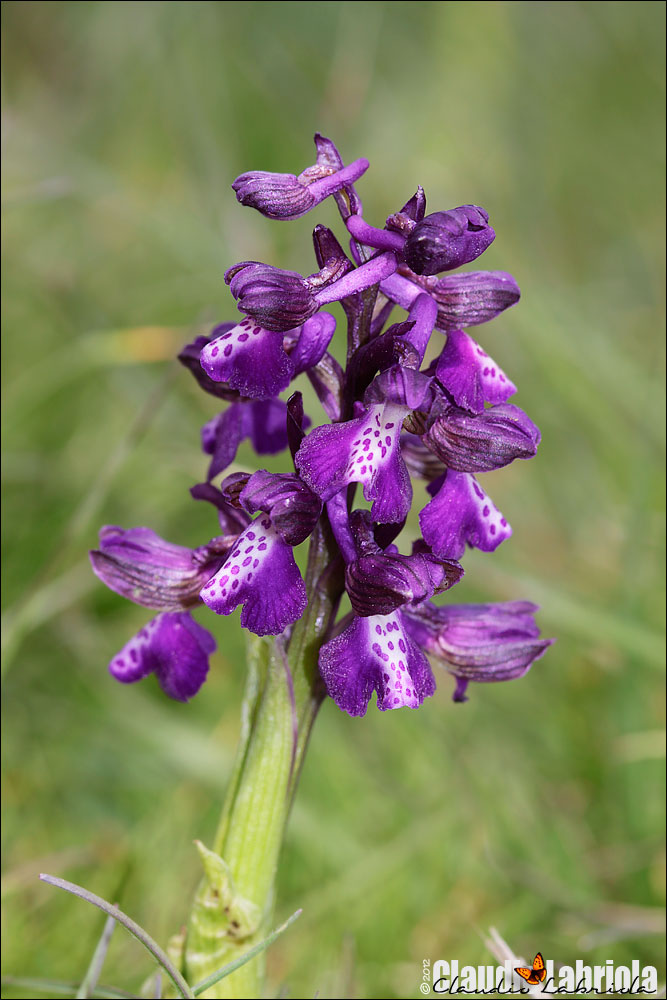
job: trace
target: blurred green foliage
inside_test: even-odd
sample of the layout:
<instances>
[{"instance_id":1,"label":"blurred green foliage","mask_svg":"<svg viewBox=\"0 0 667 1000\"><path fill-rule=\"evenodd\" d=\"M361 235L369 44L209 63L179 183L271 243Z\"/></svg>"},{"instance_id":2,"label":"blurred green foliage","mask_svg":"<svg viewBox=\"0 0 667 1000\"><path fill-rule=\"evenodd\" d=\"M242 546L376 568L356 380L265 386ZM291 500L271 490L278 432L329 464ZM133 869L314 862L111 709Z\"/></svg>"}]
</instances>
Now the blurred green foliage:
<instances>
[{"instance_id":1,"label":"blurred green foliage","mask_svg":"<svg viewBox=\"0 0 667 1000\"><path fill-rule=\"evenodd\" d=\"M539 457L493 475L492 497L514 525L516 535L493 556L471 553L455 600L531 598L542 603L541 624L559 642L521 683L476 688L465 707L451 704L448 678L424 709L350 719L326 703L315 730L280 873L278 917L303 906L303 916L268 955L272 989L286 983L291 997L406 997L416 995L423 958L455 957L475 964L493 961L481 938L492 924L518 953L575 961L663 964L662 649L662 314L664 6L653 2L242 3L180 2L4 3L4 437L6 664L4 708L4 960L6 973L75 979L82 976L102 925L98 914L35 881L40 869L66 876L119 903L163 942L182 924L199 871L192 838L210 839L236 739L244 666L242 635L236 617L212 622L219 644L210 682L190 706L169 703L151 681L125 690L110 681L105 665L146 616L104 589L88 570L86 552L100 523L148 524L173 541L197 545L215 529L210 512L189 501L188 487L204 475L197 430L217 409L169 360L195 327L235 315L221 272L234 261L253 257L310 273L310 226L337 219L330 205L291 225L273 224L238 206L228 185L245 168L298 171L312 161L311 133L331 134L347 159L367 155L373 166L359 186L370 221L379 224L423 183L433 210L472 201L486 207L498 234L484 265L513 271L524 291L521 304L480 332L482 342L521 388L517 400L543 428ZM117 932L102 980L134 990L150 968L141 950ZM238 467L253 468L250 450L241 449Z\"/></svg>"}]
</instances>

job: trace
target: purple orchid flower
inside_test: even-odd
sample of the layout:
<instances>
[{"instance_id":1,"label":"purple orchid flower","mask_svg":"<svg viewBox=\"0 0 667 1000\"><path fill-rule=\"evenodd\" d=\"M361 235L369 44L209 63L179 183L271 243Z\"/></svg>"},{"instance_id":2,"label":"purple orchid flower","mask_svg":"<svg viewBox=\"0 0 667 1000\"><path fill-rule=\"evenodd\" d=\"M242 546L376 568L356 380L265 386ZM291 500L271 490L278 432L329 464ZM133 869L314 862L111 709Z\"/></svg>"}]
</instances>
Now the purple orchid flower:
<instances>
[{"instance_id":1,"label":"purple orchid flower","mask_svg":"<svg viewBox=\"0 0 667 1000\"><path fill-rule=\"evenodd\" d=\"M298 476L289 474L274 474L261 470L249 476L239 495L240 505L250 514L255 514L261 511L269 515L274 526L286 543L296 545L304 541L314 530L322 511L322 501Z\"/></svg>"},{"instance_id":2,"label":"purple orchid flower","mask_svg":"<svg viewBox=\"0 0 667 1000\"><path fill-rule=\"evenodd\" d=\"M299 327L280 333L255 326L248 317L236 325L225 323L214 329L209 338L199 338L184 349L179 357L193 372L204 390L231 400L243 397L262 399L272 398L288 386L295 376L317 365L324 355L335 330L336 319L328 312L320 312L307 320Z\"/></svg>"},{"instance_id":3,"label":"purple orchid flower","mask_svg":"<svg viewBox=\"0 0 667 1000\"><path fill-rule=\"evenodd\" d=\"M228 330L228 323L213 330L211 341L203 347L200 356L200 365L211 381L224 383L244 396L261 399L276 396L287 387L294 376L294 366L283 348L283 333L263 327L247 316L237 325Z\"/></svg>"},{"instance_id":4,"label":"purple orchid flower","mask_svg":"<svg viewBox=\"0 0 667 1000\"><path fill-rule=\"evenodd\" d=\"M437 606L431 601L461 580L466 546L492 553L513 531L475 477L536 454L540 431L521 409L509 402L517 386L465 329L488 322L519 300L519 288L511 275L498 271L448 273L477 259L496 238L485 211L474 204L428 214L422 187L378 229L366 222L355 186L369 166L363 158L346 165L332 141L316 134L317 162L297 175L255 171L243 173L232 185L239 201L270 219L297 219L331 196L351 237L347 252L328 227L317 224L312 235L317 269L308 276L251 260L230 267L224 278L242 316L187 344L178 357L204 391L228 404L202 427L202 449L211 457L207 481L191 488L192 497L215 505L222 534L193 550L166 542L147 528L104 528L90 560L104 584L135 603L162 611L111 661L111 673L125 683L155 673L166 694L183 701L192 696L205 679L215 640L183 609L200 606L226 616L241 605L241 625L259 636L276 635L289 654L293 627L315 595L320 673L326 690L339 707L353 716L364 715L375 691L379 710L418 706L436 690L427 654L457 678L455 700L464 700L467 683L521 677L552 641L539 639L532 603ZM212 481L229 467L246 438L259 456L288 450L295 466L278 473L234 471L218 486ZM421 537L398 549L412 503L412 478L425 480L431 498L419 515ZM312 384L325 416L310 432L301 394L291 383L303 376ZM335 319L323 306L339 301L349 326L345 364L336 359ZM293 550L313 537L316 552L328 551L330 564L310 563L305 586ZM447 334L434 361L424 363L435 328ZM339 603L346 593L353 610L337 621ZM396 305L405 312L387 325ZM361 492L370 509L359 509Z\"/></svg>"},{"instance_id":5,"label":"purple orchid flower","mask_svg":"<svg viewBox=\"0 0 667 1000\"><path fill-rule=\"evenodd\" d=\"M287 417L287 405L281 399L269 399L257 401L233 403L201 428L202 451L212 456L208 471L208 481L212 480L233 462L239 446L244 439L249 438L257 454L264 455L277 454L287 448L288 442L286 421Z\"/></svg>"},{"instance_id":6,"label":"purple orchid flower","mask_svg":"<svg viewBox=\"0 0 667 1000\"><path fill-rule=\"evenodd\" d=\"M201 598L207 606L220 615L230 615L239 604L243 605L241 616L241 625L258 635L278 635L301 617L307 604L306 589L290 547L268 516L261 516L252 522L240 537L223 566L201 591Z\"/></svg>"},{"instance_id":7,"label":"purple orchid flower","mask_svg":"<svg viewBox=\"0 0 667 1000\"><path fill-rule=\"evenodd\" d=\"M383 549L378 543L370 516L366 511L357 510L352 516L350 530L356 552L346 564L345 584L354 613L362 617L388 614L405 604L418 605L435 594L444 592L459 581L464 573L458 561L438 558L424 542L414 542L412 555L402 555L392 543ZM338 527L345 514L342 508L337 517ZM332 513L332 520L337 516Z\"/></svg>"},{"instance_id":8,"label":"purple orchid flower","mask_svg":"<svg viewBox=\"0 0 667 1000\"><path fill-rule=\"evenodd\" d=\"M426 403L432 381L427 376L408 368L394 367L378 377L365 393L365 404L360 415L347 422L316 428L304 441L296 457L296 463L301 475L314 492L327 501L349 483L363 483L365 499L374 501L370 514L380 523L401 521L406 517L410 507L412 492L409 475L402 458L399 440L403 421L408 414Z\"/></svg>"},{"instance_id":9,"label":"purple orchid flower","mask_svg":"<svg viewBox=\"0 0 667 1000\"><path fill-rule=\"evenodd\" d=\"M285 474L271 474L262 470L248 477L241 474L229 477L222 491L249 514L261 513L239 537L229 555L217 573L200 592L205 604L218 614L229 615L239 604L243 605L241 625L258 635L278 635L302 616L307 603L305 586L293 556L292 547L304 541L312 532L319 519L322 507L321 500L296 476Z\"/></svg>"},{"instance_id":10,"label":"purple orchid flower","mask_svg":"<svg viewBox=\"0 0 667 1000\"><path fill-rule=\"evenodd\" d=\"M400 256L402 262L413 274L428 276L457 268L476 259L488 248L495 238L495 232L488 223L488 214L481 207L469 205L425 216L421 214L425 206L425 200L419 207L408 204L396 215L389 218L387 228L382 230L368 225L358 214L346 219L347 229L358 242L374 248L393 252Z\"/></svg>"},{"instance_id":11,"label":"purple orchid flower","mask_svg":"<svg viewBox=\"0 0 667 1000\"><path fill-rule=\"evenodd\" d=\"M418 708L435 690L435 681L425 655L408 633L404 618L399 610L390 614L365 617L355 616L342 633L321 647L319 661L321 674L329 695L340 708L352 716L364 716L374 690L377 694L377 707L382 711L403 707Z\"/></svg>"},{"instance_id":12,"label":"purple orchid flower","mask_svg":"<svg viewBox=\"0 0 667 1000\"><path fill-rule=\"evenodd\" d=\"M486 494L473 475L449 470L426 487L433 498L420 512L419 520L424 540L437 557L445 559L460 559L464 553L466 543L472 547L488 552L494 551L512 532L511 527Z\"/></svg>"},{"instance_id":13,"label":"purple orchid flower","mask_svg":"<svg viewBox=\"0 0 667 1000\"><path fill-rule=\"evenodd\" d=\"M216 649L215 641L208 631L193 620L188 612L172 613L165 612L153 619L138 632L110 662L109 671L114 678L123 683L134 683L154 672L165 694L179 701L187 701L195 695L205 681L209 668L209 657Z\"/></svg>"},{"instance_id":14,"label":"purple orchid flower","mask_svg":"<svg viewBox=\"0 0 667 1000\"><path fill-rule=\"evenodd\" d=\"M504 403L517 391L515 386L490 356L468 335L460 330L451 330L448 334L446 344L436 363L435 374L439 381L447 391L457 406L478 414L483 412L485 402L496 404Z\"/></svg>"},{"instance_id":15,"label":"purple orchid flower","mask_svg":"<svg viewBox=\"0 0 667 1000\"><path fill-rule=\"evenodd\" d=\"M437 212L427 216L413 228L406 240L404 251L405 264L416 274L431 275L451 270L477 259L495 239L495 232L488 223L488 215L484 209L472 204L444 212Z\"/></svg>"}]
</instances>

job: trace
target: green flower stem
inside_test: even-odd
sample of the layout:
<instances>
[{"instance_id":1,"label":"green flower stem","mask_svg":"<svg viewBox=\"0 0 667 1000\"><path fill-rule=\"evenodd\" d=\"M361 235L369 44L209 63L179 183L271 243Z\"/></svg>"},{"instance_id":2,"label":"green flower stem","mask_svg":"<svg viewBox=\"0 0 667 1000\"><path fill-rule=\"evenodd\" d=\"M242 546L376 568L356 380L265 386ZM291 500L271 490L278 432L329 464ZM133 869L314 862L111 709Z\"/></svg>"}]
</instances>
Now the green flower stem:
<instances>
[{"instance_id":1,"label":"green flower stem","mask_svg":"<svg viewBox=\"0 0 667 1000\"><path fill-rule=\"evenodd\" d=\"M317 667L318 651L330 624L342 587L339 573L328 569L335 551L329 529L326 523L312 535L306 579L309 601L304 617L295 625L287 649L282 637L249 640L248 678L243 710L241 735L236 762L212 850L198 845L206 873L197 891L189 921L182 968L188 983L200 982L257 944L269 931L272 918L275 875L291 801L295 791L310 732L324 694ZM262 997L264 970L264 952L208 989L202 996L240 1000Z\"/></svg>"}]
</instances>

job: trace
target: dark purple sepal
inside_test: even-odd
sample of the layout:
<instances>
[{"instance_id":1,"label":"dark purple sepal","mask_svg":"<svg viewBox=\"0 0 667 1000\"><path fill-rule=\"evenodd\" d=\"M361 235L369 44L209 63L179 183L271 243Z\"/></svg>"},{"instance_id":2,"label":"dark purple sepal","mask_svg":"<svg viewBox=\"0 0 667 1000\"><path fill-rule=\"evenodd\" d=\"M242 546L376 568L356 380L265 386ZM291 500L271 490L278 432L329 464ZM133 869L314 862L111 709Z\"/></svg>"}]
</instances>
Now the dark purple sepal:
<instances>
[{"instance_id":1,"label":"dark purple sepal","mask_svg":"<svg viewBox=\"0 0 667 1000\"><path fill-rule=\"evenodd\" d=\"M420 512L419 519L423 538L435 555L442 558L459 559L464 554L466 543L472 547L487 552L492 552L512 534L512 528L471 474L456 472L450 469L439 479L431 483L428 490L434 498Z\"/></svg>"},{"instance_id":2,"label":"dark purple sepal","mask_svg":"<svg viewBox=\"0 0 667 1000\"><path fill-rule=\"evenodd\" d=\"M327 416L333 421L341 420L345 380L345 374L339 362L327 351L316 365L307 371L308 377Z\"/></svg>"},{"instance_id":3,"label":"dark purple sepal","mask_svg":"<svg viewBox=\"0 0 667 1000\"><path fill-rule=\"evenodd\" d=\"M465 272L439 277L417 275L402 263L396 273L383 280L380 291L391 300L408 310L419 295L425 293L432 297L437 309L435 327L445 332L486 323L517 302L520 297L520 290L512 275L499 271Z\"/></svg>"},{"instance_id":4,"label":"dark purple sepal","mask_svg":"<svg viewBox=\"0 0 667 1000\"><path fill-rule=\"evenodd\" d=\"M415 273L421 275L433 275L443 271L451 270L474 260L484 252L495 238L495 232L488 223L488 215L482 208L472 205L466 205L458 208L425 216L408 235L403 252L406 264Z\"/></svg>"},{"instance_id":5,"label":"dark purple sepal","mask_svg":"<svg viewBox=\"0 0 667 1000\"><path fill-rule=\"evenodd\" d=\"M401 611L396 611L387 616L355 617L342 633L321 647L319 657L319 668L328 693L338 707L352 716L364 716L373 692L377 691L377 708L382 711L403 707L415 708L435 692L435 682L426 657L405 631Z\"/></svg>"},{"instance_id":6,"label":"dark purple sepal","mask_svg":"<svg viewBox=\"0 0 667 1000\"><path fill-rule=\"evenodd\" d=\"M165 612L154 618L135 635L110 662L109 671L115 679L123 683L134 683L154 672L164 692L173 699L186 702L196 694L204 682L209 671L209 657L216 649L215 641L209 632L193 620L188 612L171 613Z\"/></svg>"},{"instance_id":7,"label":"dark purple sepal","mask_svg":"<svg viewBox=\"0 0 667 1000\"><path fill-rule=\"evenodd\" d=\"M322 224L318 224L314 228L312 236L315 255L319 268L322 269L333 264L343 272L354 269L354 264L349 258L332 230Z\"/></svg>"},{"instance_id":8,"label":"dark purple sepal","mask_svg":"<svg viewBox=\"0 0 667 1000\"><path fill-rule=\"evenodd\" d=\"M343 168L343 161L338 150L333 141L323 136L319 133L315 133L314 140L317 152L317 165L328 173L333 173ZM343 218L345 218L350 214L360 214L362 210L362 203L353 185L348 183L344 188L336 192L333 197Z\"/></svg>"},{"instance_id":9,"label":"dark purple sepal","mask_svg":"<svg viewBox=\"0 0 667 1000\"><path fill-rule=\"evenodd\" d=\"M375 553L364 555L346 566L346 588L354 611L360 616L385 615L406 604L418 603L448 589L459 581L463 575L463 568L455 560L439 560L429 551L415 550L412 555L404 556L395 551L383 551L378 548Z\"/></svg>"},{"instance_id":10,"label":"dark purple sepal","mask_svg":"<svg viewBox=\"0 0 667 1000\"><path fill-rule=\"evenodd\" d=\"M191 549L167 542L149 528L138 527L127 530L114 526L105 526L99 532L100 548L89 553L93 570L100 580L113 591L141 606L157 610L174 611L199 604L199 591L221 566L235 541L236 535L214 538L207 544L196 549Z\"/></svg>"},{"instance_id":11,"label":"dark purple sepal","mask_svg":"<svg viewBox=\"0 0 667 1000\"><path fill-rule=\"evenodd\" d=\"M348 272L354 269L354 265L345 252L334 234L328 227L318 224L313 231L313 245L317 262L320 269L319 273L308 280L309 287L313 288L336 280Z\"/></svg>"},{"instance_id":12,"label":"dark purple sepal","mask_svg":"<svg viewBox=\"0 0 667 1000\"><path fill-rule=\"evenodd\" d=\"M413 368L419 368L420 359L414 347L408 338L414 324L409 321L393 325L385 331L359 347L350 358L347 370L347 381L356 398L363 394L378 371L383 371L396 364Z\"/></svg>"},{"instance_id":13,"label":"dark purple sepal","mask_svg":"<svg viewBox=\"0 0 667 1000\"><path fill-rule=\"evenodd\" d=\"M436 326L445 331L479 325L488 322L519 301L521 291L512 275L501 271L480 271L446 275L438 279L427 289L435 300L438 307Z\"/></svg>"},{"instance_id":14,"label":"dark purple sepal","mask_svg":"<svg viewBox=\"0 0 667 1000\"><path fill-rule=\"evenodd\" d=\"M410 433L403 433L400 438L401 454L411 476L431 482L441 477L446 470L444 464L432 450L425 445L417 435Z\"/></svg>"},{"instance_id":15,"label":"dark purple sepal","mask_svg":"<svg viewBox=\"0 0 667 1000\"><path fill-rule=\"evenodd\" d=\"M212 456L208 472L208 480L213 479L233 462L240 444L246 438L250 438L254 450L261 455L276 454L282 451L288 446L287 431L287 405L279 398L254 401L246 401L233 404L202 427L201 434L203 452Z\"/></svg>"},{"instance_id":16,"label":"dark purple sepal","mask_svg":"<svg viewBox=\"0 0 667 1000\"><path fill-rule=\"evenodd\" d=\"M293 460L305 436L305 428L309 425L310 421L305 415L304 410L302 392L296 391L289 398L287 402L287 421L286 428L289 447Z\"/></svg>"},{"instance_id":17,"label":"dark purple sepal","mask_svg":"<svg viewBox=\"0 0 667 1000\"><path fill-rule=\"evenodd\" d=\"M240 510L243 509L240 499L240 495L250 479L251 473L242 472L238 471L227 475L220 483L220 490L222 494L228 502L233 507Z\"/></svg>"},{"instance_id":18,"label":"dark purple sepal","mask_svg":"<svg viewBox=\"0 0 667 1000\"><path fill-rule=\"evenodd\" d=\"M516 459L528 459L535 455L540 439L540 431L521 409L511 404L504 404L488 408L478 415L454 406L444 406L422 439L449 468L459 472L481 473L504 467Z\"/></svg>"},{"instance_id":19,"label":"dark purple sepal","mask_svg":"<svg viewBox=\"0 0 667 1000\"><path fill-rule=\"evenodd\" d=\"M238 325L234 322L218 325L209 336L198 336L191 342L185 345L178 356L178 360L190 371L201 388L208 393L219 398L231 401L239 400L241 394L224 382L213 380L202 368L200 359L202 350L209 344L212 338L232 330Z\"/></svg>"},{"instance_id":20,"label":"dark purple sepal","mask_svg":"<svg viewBox=\"0 0 667 1000\"><path fill-rule=\"evenodd\" d=\"M221 328L214 329L212 339L201 349L200 364L208 379L224 383L245 397L263 399L277 395L288 386L295 373L293 363L283 349L283 334L259 327L251 318L246 317L230 330L227 323L223 332L218 332Z\"/></svg>"},{"instance_id":21,"label":"dark purple sepal","mask_svg":"<svg viewBox=\"0 0 667 1000\"><path fill-rule=\"evenodd\" d=\"M533 618L538 606L528 602L515 601L495 604L436 606L426 603L417 608L406 610L404 617L408 633L417 644L441 663L458 681L454 700L465 700L465 688L469 682L496 682L521 678L555 640L538 640L539 629Z\"/></svg>"},{"instance_id":22,"label":"dark purple sepal","mask_svg":"<svg viewBox=\"0 0 667 1000\"><path fill-rule=\"evenodd\" d=\"M426 207L426 198L424 190L420 184L416 192L408 202L397 212L388 217L386 221L387 228L397 232L406 234L412 231L416 224L420 222L424 219Z\"/></svg>"},{"instance_id":23,"label":"dark purple sepal","mask_svg":"<svg viewBox=\"0 0 667 1000\"><path fill-rule=\"evenodd\" d=\"M289 474L273 474L261 469L250 476L239 495L240 504L250 514L255 514L261 511L269 515L273 526L288 545L297 545L304 541L311 533L319 519L322 509L322 501L298 476Z\"/></svg>"},{"instance_id":24,"label":"dark purple sepal","mask_svg":"<svg viewBox=\"0 0 667 1000\"><path fill-rule=\"evenodd\" d=\"M253 521L239 538L223 566L201 592L202 601L217 614L228 615L241 603L241 625L258 635L278 635L302 616L307 604L306 590L290 546L283 539L267 515L261 515Z\"/></svg>"},{"instance_id":25,"label":"dark purple sepal","mask_svg":"<svg viewBox=\"0 0 667 1000\"><path fill-rule=\"evenodd\" d=\"M467 334L460 330L450 330L447 335L447 342L436 363L435 372L437 378L449 394L457 406L475 413L482 413L485 402L496 404L505 403L516 391L516 387L492 358Z\"/></svg>"},{"instance_id":26,"label":"dark purple sepal","mask_svg":"<svg viewBox=\"0 0 667 1000\"><path fill-rule=\"evenodd\" d=\"M266 331L283 333L301 325L318 310L318 306L304 278L298 273L284 270L262 263L250 261L240 263L227 270L225 278L240 310L248 314L258 327Z\"/></svg>"}]
</instances>

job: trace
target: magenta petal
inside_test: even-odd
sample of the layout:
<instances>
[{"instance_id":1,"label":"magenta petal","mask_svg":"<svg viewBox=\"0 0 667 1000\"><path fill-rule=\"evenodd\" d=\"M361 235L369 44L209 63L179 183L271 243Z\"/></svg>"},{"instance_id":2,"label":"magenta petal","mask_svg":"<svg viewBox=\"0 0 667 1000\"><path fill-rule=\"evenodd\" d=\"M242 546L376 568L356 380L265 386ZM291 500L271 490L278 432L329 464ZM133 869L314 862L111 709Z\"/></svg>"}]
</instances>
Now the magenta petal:
<instances>
[{"instance_id":1,"label":"magenta petal","mask_svg":"<svg viewBox=\"0 0 667 1000\"><path fill-rule=\"evenodd\" d=\"M201 388L218 398L235 401L239 396L238 391L229 387L226 383L214 381L204 372L200 362L201 352L211 339L231 330L237 325L234 321L218 325L209 336L198 336L191 342L184 346L178 356L178 360L190 371Z\"/></svg>"},{"instance_id":2,"label":"magenta petal","mask_svg":"<svg viewBox=\"0 0 667 1000\"><path fill-rule=\"evenodd\" d=\"M297 341L290 355L291 360L297 375L315 366L323 357L334 333L336 325L335 317L328 312L320 311L305 321L302 327Z\"/></svg>"},{"instance_id":3,"label":"magenta petal","mask_svg":"<svg viewBox=\"0 0 667 1000\"><path fill-rule=\"evenodd\" d=\"M235 403L201 427L201 443L203 452L212 456L207 475L209 481L213 479L234 461L240 443L248 434L244 403Z\"/></svg>"},{"instance_id":4,"label":"magenta petal","mask_svg":"<svg viewBox=\"0 0 667 1000\"><path fill-rule=\"evenodd\" d=\"M307 604L305 587L290 546L286 544L267 516L254 520L239 538L225 563L200 593L203 602L217 614L230 615L238 605L242 603L241 625L258 635L279 634L288 626L300 618Z\"/></svg>"},{"instance_id":5,"label":"magenta petal","mask_svg":"<svg viewBox=\"0 0 667 1000\"><path fill-rule=\"evenodd\" d=\"M447 343L436 363L436 376L458 406L476 413L483 412L485 401L494 404L505 403L516 391L516 387L497 364L480 346L475 340L461 330L451 330L447 336Z\"/></svg>"},{"instance_id":6,"label":"magenta petal","mask_svg":"<svg viewBox=\"0 0 667 1000\"><path fill-rule=\"evenodd\" d=\"M133 683L142 679L154 671L156 666L156 659L152 643L163 615L158 615L140 630L136 635L131 638L109 664L109 671L115 679L123 683Z\"/></svg>"},{"instance_id":7,"label":"magenta petal","mask_svg":"<svg viewBox=\"0 0 667 1000\"><path fill-rule=\"evenodd\" d=\"M352 716L364 716L373 691L377 691L377 707L382 711L403 707L417 708L423 700L434 693L435 683L425 656L407 634L399 611L386 616L355 617L351 623L339 636L322 646L319 657L320 672L329 694L339 707Z\"/></svg>"},{"instance_id":8,"label":"magenta petal","mask_svg":"<svg viewBox=\"0 0 667 1000\"><path fill-rule=\"evenodd\" d=\"M208 376L216 382L224 382L244 395L253 398L265 398L277 395L288 386L294 374L294 366L283 349L283 335L263 328L249 318L245 318L236 326L222 333L203 347L200 356L200 364Z\"/></svg>"},{"instance_id":9,"label":"magenta petal","mask_svg":"<svg viewBox=\"0 0 667 1000\"><path fill-rule=\"evenodd\" d=\"M202 427L201 434L203 452L212 456L207 479L212 480L233 462L240 444L248 436L258 454L276 454L287 448L287 406L281 399L267 399L265 400L243 401L233 404Z\"/></svg>"},{"instance_id":10,"label":"magenta petal","mask_svg":"<svg viewBox=\"0 0 667 1000\"><path fill-rule=\"evenodd\" d=\"M133 683L154 672L165 693L176 700L187 701L196 694L206 678L209 667L208 657L216 648L215 641L208 631L196 623L187 612L160 614L140 630L111 661L109 669L114 678L123 683Z\"/></svg>"},{"instance_id":11,"label":"magenta petal","mask_svg":"<svg viewBox=\"0 0 667 1000\"><path fill-rule=\"evenodd\" d=\"M442 480L434 482L428 490L435 493L434 498L421 511L419 517L423 537L436 556L447 559L460 559L464 552L466 542L472 547L488 552L494 551L502 541L511 536L512 530L506 520L471 474L448 470Z\"/></svg>"},{"instance_id":12,"label":"magenta petal","mask_svg":"<svg viewBox=\"0 0 667 1000\"><path fill-rule=\"evenodd\" d=\"M281 399L265 399L245 404L247 414L246 418L249 436L254 449L260 455L277 454L286 449L288 445L287 430L287 406ZM305 418L307 427L309 421Z\"/></svg>"},{"instance_id":13,"label":"magenta petal","mask_svg":"<svg viewBox=\"0 0 667 1000\"><path fill-rule=\"evenodd\" d=\"M392 523L401 521L409 511L412 493L409 476L400 453L399 439L402 423L407 411L404 406L373 404L366 414L344 423L315 428L303 441L295 460L305 482L326 502L350 482L359 482L363 484L365 498L373 503L371 512L374 519L381 523Z\"/></svg>"}]
</instances>

